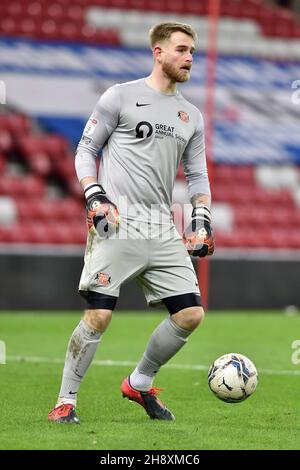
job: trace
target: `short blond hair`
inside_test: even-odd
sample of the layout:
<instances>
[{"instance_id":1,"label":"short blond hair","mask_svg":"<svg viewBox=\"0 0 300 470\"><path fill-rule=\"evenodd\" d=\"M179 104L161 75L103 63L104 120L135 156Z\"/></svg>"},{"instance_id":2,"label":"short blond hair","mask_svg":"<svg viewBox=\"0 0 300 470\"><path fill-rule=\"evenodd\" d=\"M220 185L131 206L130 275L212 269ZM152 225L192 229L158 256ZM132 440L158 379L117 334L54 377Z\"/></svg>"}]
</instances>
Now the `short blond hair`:
<instances>
[{"instance_id":1,"label":"short blond hair","mask_svg":"<svg viewBox=\"0 0 300 470\"><path fill-rule=\"evenodd\" d=\"M152 48L158 43L170 39L172 33L177 32L182 32L192 37L195 42L197 41L197 35L193 28L188 24L173 22L175 23L169 22L161 23L154 26L150 29L149 33L150 43Z\"/></svg>"}]
</instances>

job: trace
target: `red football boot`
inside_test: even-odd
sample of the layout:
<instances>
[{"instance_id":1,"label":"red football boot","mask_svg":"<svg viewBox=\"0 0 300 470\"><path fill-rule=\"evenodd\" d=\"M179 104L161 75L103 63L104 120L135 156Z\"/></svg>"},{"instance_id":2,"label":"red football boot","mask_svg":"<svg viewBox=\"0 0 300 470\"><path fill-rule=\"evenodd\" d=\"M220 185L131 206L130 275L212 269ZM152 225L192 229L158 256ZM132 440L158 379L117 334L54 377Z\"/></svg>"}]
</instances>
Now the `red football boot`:
<instances>
[{"instance_id":1,"label":"red football boot","mask_svg":"<svg viewBox=\"0 0 300 470\"><path fill-rule=\"evenodd\" d=\"M162 390L154 387L146 392L141 392L131 387L128 377L123 380L121 387L122 395L132 401L136 402L145 408L146 412L151 419L168 420L175 420L175 417L157 397L157 393Z\"/></svg>"},{"instance_id":2,"label":"red football boot","mask_svg":"<svg viewBox=\"0 0 300 470\"><path fill-rule=\"evenodd\" d=\"M49 421L51 421L61 423L67 423L80 424L79 418L78 417L76 413L74 405L66 403L58 406L49 412L48 417Z\"/></svg>"}]
</instances>

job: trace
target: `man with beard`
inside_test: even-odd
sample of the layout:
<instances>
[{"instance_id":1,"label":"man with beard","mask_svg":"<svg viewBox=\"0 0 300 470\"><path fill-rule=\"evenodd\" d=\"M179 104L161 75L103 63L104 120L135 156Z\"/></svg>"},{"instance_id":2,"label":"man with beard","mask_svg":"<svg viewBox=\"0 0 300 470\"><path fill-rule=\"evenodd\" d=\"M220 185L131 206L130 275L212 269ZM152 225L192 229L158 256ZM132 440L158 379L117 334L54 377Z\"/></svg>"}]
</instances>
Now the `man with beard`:
<instances>
[{"instance_id":1,"label":"man with beard","mask_svg":"<svg viewBox=\"0 0 300 470\"><path fill-rule=\"evenodd\" d=\"M72 334L67 351L61 387L56 407L49 413L49 420L62 423L80 423L75 409L77 393L81 382L93 358L102 336L108 326L119 295L120 287L129 279L136 279L142 288L149 305L164 304L170 314L153 332L143 355L132 373L122 381L121 390L123 396L141 405L151 419L174 420L174 415L157 397L157 388L152 386L154 378L161 367L181 349L194 329L200 324L204 316L197 279L189 254L202 257L214 253L214 240L211 228L210 191L205 156L203 119L199 110L182 96L177 89L177 83L186 82L190 77L196 38L195 32L189 25L178 23L161 23L150 29L150 39L154 61L152 72L147 78L112 86L100 98L85 128L76 153L75 167L86 198L89 231L85 256L85 263L79 285L79 292L86 299L87 308L82 319ZM171 218L172 192L177 170L182 159L193 209L191 223L180 238ZM102 153L98 175L96 168L96 158L100 148Z\"/></svg>"}]
</instances>

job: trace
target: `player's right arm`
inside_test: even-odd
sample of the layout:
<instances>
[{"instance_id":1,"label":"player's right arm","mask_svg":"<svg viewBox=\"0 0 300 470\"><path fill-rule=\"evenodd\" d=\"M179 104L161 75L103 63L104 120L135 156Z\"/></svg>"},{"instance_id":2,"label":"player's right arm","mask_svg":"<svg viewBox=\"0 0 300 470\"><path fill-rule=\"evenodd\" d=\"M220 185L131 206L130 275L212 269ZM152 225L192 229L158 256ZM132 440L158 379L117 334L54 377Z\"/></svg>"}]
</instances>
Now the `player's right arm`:
<instances>
[{"instance_id":1,"label":"player's right arm","mask_svg":"<svg viewBox=\"0 0 300 470\"><path fill-rule=\"evenodd\" d=\"M87 221L89 230L95 227L98 233L102 238L106 238L113 232L117 230L119 223L119 213L115 204L110 201L106 196L106 192L97 180L97 173L96 160L99 151L105 144L116 127L118 123L120 107L119 96L116 87L111 87L102 95L97 104L84 129L75 157L75 167L78 179L83 189L87 203Z\"/></svg>"}]
</instances>

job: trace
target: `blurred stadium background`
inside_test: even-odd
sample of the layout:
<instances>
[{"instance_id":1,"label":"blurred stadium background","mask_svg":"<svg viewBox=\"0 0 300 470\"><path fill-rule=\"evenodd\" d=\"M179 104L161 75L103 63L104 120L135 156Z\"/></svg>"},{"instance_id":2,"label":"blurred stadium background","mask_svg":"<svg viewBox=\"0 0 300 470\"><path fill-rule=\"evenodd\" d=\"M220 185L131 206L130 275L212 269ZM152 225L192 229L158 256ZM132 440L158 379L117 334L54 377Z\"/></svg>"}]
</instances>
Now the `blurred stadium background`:
<instances>
[{"instance_id":1,"label":"blurred stadium background","mask_svg":"<svg viewBox=\"0 0 300 470\"><path fill-rule=\"evenodd\" d=\"M209 269L209 306L214 309L269 309L300 305L299 274L300 246L300 66L300 1L221 0L218 26L216 76L215 85L208 77L209 0L13 0L0 4L0 74L1 86L0 133L0 243L1 309L75 309L83 307L76 291L81 270L86 234L84 206L81 190L74 173L74 152L86 120L100 95L111 84L140 78L150 72L152 63L147 34L150 27L157 22L178 20L193 25L199 36L199 51L196 55L191 80L180 88L182 93L205 113L211 147L209 154L213 204L213 214L217 248ZM118 308L137 309L145 308L143 296L131 283L123 292ZM174 202L187 203L187 198L183 173L180 167L174 192ZM214 97L214 108L206 106L209 93Z\"/></svg>"}]
</instances>

